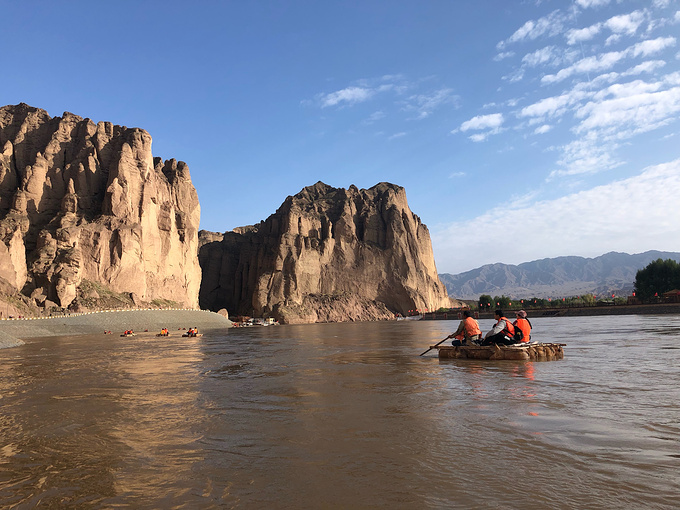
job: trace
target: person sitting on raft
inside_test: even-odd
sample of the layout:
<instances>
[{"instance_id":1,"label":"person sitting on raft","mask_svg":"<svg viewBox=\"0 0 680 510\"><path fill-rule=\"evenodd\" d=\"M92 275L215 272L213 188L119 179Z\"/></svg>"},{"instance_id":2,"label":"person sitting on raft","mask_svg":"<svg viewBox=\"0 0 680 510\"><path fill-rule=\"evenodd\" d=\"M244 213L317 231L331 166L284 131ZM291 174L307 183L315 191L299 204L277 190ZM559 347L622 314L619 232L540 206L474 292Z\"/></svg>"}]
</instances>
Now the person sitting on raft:
<instances>
[{"instance_id":1,"label":"person sitting on raft","mask_svg":"<svg viewBox=\"0 0 680 510\"><path fill-rule=\"evenodd\" d=\"M524 343L528 343L530 340L530 335L532 328L530 321L528 320L526 311L522 310L516 312L517 319L513 322L513 326L518 329L522 331L523 335L521 342Z\"/></svg>"},{"instance_id":2,"label":"person sitting on raft","mask_svg":"<svg viewBox=\"0 0 680 510\"><path fill-rule=\"evenodd\" d=\"M481 330L479 326L478 321L473 318L470 310L463 310L463 317L456 331L446 338L456 338L452 342L452 346L471 345L479 344L478 342L481 338Z\"/></svg>"},{"instance_id":3,"label":"person sitting on raft","mask_svg":"<svg viewBox=\"0 0 680 510\"><path fill-rule=\"evenodd\" d=\"M514 326L504 315L503 311L500 308L494 311L494 317L497 322L489 332L485 336L481 344L482 345L490 345L494 344L501 345L511 345L515 343L514 336Z\"/></svg>"}]
</instances>

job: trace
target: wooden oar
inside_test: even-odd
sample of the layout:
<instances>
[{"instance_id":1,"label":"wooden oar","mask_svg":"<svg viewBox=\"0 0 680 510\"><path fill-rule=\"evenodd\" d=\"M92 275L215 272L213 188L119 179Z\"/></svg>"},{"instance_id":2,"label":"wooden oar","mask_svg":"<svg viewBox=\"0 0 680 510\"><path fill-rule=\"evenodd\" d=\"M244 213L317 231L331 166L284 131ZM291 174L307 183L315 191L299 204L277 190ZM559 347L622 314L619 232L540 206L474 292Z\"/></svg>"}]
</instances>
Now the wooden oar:
<instances>
[{"instance_id":1,"label":"wooden oar","mask_svg":"<svg viewBox=\"0 0 680 510\"><path fill-rule=\"evenodd\" d=\"M450 336L447 336L447 337L433 346L432 345L429 349L419 355L421 356L425 354L431 350L432 349L439 345L450 338Z\"/></svg>"}]
</instances>

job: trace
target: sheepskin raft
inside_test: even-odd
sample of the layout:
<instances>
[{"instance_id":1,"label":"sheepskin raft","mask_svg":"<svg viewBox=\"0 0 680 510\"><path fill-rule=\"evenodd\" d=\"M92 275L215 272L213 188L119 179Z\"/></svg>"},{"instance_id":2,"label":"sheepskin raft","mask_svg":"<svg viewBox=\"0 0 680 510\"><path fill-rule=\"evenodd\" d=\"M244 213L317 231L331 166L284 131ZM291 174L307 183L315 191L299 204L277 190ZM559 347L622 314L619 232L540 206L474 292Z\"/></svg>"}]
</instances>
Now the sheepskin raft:
<instances>
[{"instance_id":1,"label":"sheepskin raft","mask_svg":"<svg viewBox=\"0 0 680 510\"><path fill-rule=\"evenodd\" d=\"M507 346L501 345L479 346L466 345L462 346L443 346L445 345L434 346L439 352L439 358L470 359L493 360L522 360L545 361L558 360L564 358L563 347L567 344L549 343L530 343L528 344L519 344Z\"/></svg>"}]
</instances>

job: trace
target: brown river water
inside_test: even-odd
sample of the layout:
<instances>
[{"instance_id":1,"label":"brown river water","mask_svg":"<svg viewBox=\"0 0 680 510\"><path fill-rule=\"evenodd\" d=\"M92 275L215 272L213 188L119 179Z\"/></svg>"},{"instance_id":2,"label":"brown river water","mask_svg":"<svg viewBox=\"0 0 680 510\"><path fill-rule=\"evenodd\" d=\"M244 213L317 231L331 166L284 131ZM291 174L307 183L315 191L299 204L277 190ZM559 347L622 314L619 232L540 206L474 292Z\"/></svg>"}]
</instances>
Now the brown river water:
<instances>
[{"instance_id":1,"label":"brown river water","mask_svg":"<svg viewBox=\"0 0 680 510\"><path fill-rule=\"evenodd\" d=\"M40 338L0 352L0 508L413 508L619 509L676 508L680 502L680 316L619 316L615 317L533 318L535 340L565 342L565 360L546 362L439 360L434 351L418 356L457 327L457 321L334 324L245 328L209 333L200 338L91 336ZM489 330L493 321L481 320L482 330Z\"/></svg>"}]
</instances>

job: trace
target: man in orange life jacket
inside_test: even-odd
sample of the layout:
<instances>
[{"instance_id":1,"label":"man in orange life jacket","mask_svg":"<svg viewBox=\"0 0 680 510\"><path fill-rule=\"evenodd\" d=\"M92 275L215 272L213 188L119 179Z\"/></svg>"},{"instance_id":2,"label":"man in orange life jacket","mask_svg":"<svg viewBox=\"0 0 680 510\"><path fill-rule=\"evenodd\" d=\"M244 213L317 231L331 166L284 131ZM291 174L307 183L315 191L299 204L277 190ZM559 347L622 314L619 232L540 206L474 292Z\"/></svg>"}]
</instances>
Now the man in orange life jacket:
<instances>
[{"instance_id":1,"label":"man in orange life jacket","mask_svg":"<svg viewBox=\"0 0 680 510\"><path fill-rule=\"evenodd\" d=\"M456 340L452 341L452 345L456 346L465 345L477 344L481 337L481 331L478 322L472 317L472 313L468 310L463 310L463 319L460 323L456 331L446 338L455 338Z\"/></svg>"},{"instance_id":2,"label":"man in orange life jacket","mask_svg":"<svg viewBox=\"0 0 680 510\"><path fill-rule=\"evenodd\" d=\"M532 326L529 320L528 320L526 311L521 310L516 313L517 320L513 322L513 326L520 329L522 331L523 335L521 342L526 343L530 341L531 332Z\"/></svg>"},{"instance_id":3,"label":"man in orange life jacket","mask_svg":"<svg viewBox=\"0 0 680 510\"><path fill-rule=\"evenodd\" d=\"M494 344L505 345L511 345L515 343L514 336L514 326L504 315L502 310L498 309L495 312L496 323L493 327L485 336L482 345L490 345Z\"/></svg>"}]
</instances>

